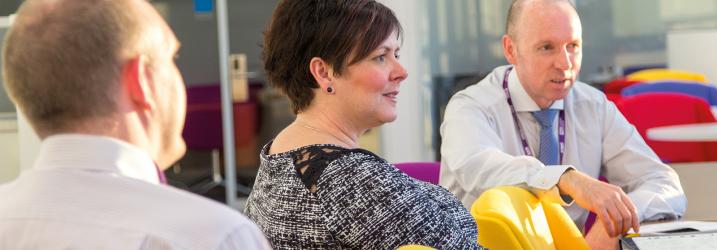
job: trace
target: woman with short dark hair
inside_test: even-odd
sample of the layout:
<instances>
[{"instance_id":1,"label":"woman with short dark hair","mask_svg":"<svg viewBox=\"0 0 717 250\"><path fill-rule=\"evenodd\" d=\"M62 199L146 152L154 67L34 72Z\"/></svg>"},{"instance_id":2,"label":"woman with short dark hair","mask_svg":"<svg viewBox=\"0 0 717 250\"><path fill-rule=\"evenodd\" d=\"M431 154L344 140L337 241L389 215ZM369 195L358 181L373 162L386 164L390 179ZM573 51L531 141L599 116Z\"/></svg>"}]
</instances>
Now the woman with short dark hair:
<instances>
[{"instance_id":1,"label":"woman with short dark hair","mask_svg":"<svg viewBox=\"0 0 717 250\"><path fill-rule=\"evenodd\" d=\"M260 155L261 166L245 212L258 224L276 249L335 248L393 249L402 245L417 244L446 249L477 249L477 230L474 220L458 200L448 191L438 186L416 180L404 174L380 157L359 147L357 138L369 129L396 120L396 103L400 84L408 74L399 62L401 26L392 11L383 5L372 0L286 0L280 2L275 10L265 38L263 52L266 73L272 86L281 89L290 99L297 118L264 147Z\"/></svg>"}]
</instances>

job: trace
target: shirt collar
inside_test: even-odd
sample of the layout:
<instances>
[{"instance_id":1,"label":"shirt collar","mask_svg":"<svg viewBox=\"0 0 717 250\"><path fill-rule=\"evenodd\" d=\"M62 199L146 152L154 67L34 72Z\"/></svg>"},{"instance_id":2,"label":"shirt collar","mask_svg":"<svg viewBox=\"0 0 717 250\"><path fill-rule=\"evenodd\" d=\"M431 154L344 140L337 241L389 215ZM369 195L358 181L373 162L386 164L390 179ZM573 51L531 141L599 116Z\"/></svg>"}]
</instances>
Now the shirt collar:
<instances>
[{"instance_id":1,"label":"shirt collar","mask_svg":"<svg viewBox=\"0 0 717 250\"><path fill-rule=\"evenodd\" d=\"M155 184L159 184L159 178L156 166L148 154L139 148L126 142L116 139L108 137L90 135L74 134L61 134L47 137L41 144L39 156L35 163L34 168L38 169L57 168L65 168L114 172L120 175L149 182Z\"/></svg>"},{"instance_id":2,"label":"shirt collar","mask_svg":"<svg viewBox=\"0 0 717 250\"><path fill-rule=\"evenodd\" d=\"M508 85L509 89L515 108L517 112L528 112L539 111L540 108L535 102L528 94L525 90L518 77L514 66L509 75L508 80ZM564 107L564 100L562 99L554 102L549 108L554 109L562 110Z\"/></svg>"}]
</instances>

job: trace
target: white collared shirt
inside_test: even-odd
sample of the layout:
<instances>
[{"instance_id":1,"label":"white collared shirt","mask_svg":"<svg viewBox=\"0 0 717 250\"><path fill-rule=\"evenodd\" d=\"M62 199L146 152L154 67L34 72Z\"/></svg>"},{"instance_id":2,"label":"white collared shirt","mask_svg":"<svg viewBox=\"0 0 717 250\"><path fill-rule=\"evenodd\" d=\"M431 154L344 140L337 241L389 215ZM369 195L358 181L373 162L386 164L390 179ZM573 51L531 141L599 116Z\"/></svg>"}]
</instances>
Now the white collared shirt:
<instances>
[{"instance_id":1,"label":"white collared shirt","mask_svg":"<svg viewBox=\"0 0 717 250\"><path fill-rule=\"evenodd\" d=\"M136 147L122 141L106 137L72 134L50 136L42 142L39 156L33 168L22 173L18 179L0 186L0 249L257 249L271 248L255 224L239 213L223 205L190 193L164 185L160 185L157 170L148 154Z\"/></svg>"},{"instance_id":2,"label":"white collared shirt","mask_svg":"<svg viewBox=\"0 0 717 250\"><path fill-rule=\"evenodd\" d=\"M581 82L576 82L565 100L555 101L551 108L564 110L566 118L565 152L561 166L545 166L537 158L525 155L502 85L504 74L509 66L500 66L478 83L454 95L446 108L444 120L441 126L442 144L441 150L442 158L440 184L456 194L466 206L470 207L480 194L490 188L502 185L517 185L526 187L540 197L561 201L556 185L563 172L570 168L574 168L592 177L605 176L610 183L622 187L636 206L640 221L664 218L676 218L683 215L686 207L686 199L676 174L671 168L661 162L654 152L648 147L637 131L605 97L601 92ZM530 113L541 109L527 94L513 69L509 76L509 89L520 123L534 154L538 155L540 126ZM572 204L565 209L581 229L588 213L576 204Z\"/></svg>"}]
</instances>

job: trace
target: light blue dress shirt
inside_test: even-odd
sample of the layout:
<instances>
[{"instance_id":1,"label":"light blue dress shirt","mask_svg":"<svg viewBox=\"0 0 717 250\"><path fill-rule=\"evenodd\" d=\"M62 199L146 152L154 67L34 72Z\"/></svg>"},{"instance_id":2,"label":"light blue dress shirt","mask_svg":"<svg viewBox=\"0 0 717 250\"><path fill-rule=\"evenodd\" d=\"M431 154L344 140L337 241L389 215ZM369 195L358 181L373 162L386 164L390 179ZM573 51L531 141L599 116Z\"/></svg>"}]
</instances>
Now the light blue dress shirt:
<instances>
[{"instance_id":1,"label":"light blue dress shirt","mask_svg":"<svg viewBox=\"0 0 717 250\"><path fill-rule=\"evenodd\" d=\"M581 229L588 215L586 210L560 197L556 184L563 172L572 167L592 177L605 176L610 183L621 187L628 195L636 206L640 221L682 217L686 208L686 199L677 175L670 167L662 163L641 137L636 129L625 119L612 102L607 101L603 93L577 80L566 98L555 102L550 108L566 110L566 148L562 166L545 166L537 158L524 155L519 137L502 86L503 76L509 66L502 66L497 68L484 79L453 96L446 109L444 120L440 129L442 137L442 163L440 184L458 196L467 207L471 206L481 193L490 188L502 185L513 185L524 186L540 197L552 199L566 205L566 210ZM538 155L540 126L530 112L540 110L537 104L531 99L523 88L516 74L513 70L509 76L509 89L522 127L525 132L531 149Z\"/></svg>"}]
</instances>

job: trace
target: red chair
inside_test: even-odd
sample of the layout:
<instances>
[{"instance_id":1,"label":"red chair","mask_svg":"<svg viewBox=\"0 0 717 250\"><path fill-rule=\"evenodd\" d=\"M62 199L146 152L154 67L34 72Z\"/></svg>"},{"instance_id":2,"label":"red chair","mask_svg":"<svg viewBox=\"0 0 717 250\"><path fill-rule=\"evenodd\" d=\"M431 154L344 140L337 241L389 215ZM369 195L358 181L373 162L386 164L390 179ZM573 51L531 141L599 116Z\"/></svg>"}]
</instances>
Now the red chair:
<instances>
[{"instance_id":1,"label":"red chair","mask_svg":"<svg viewBox=\"0 0 717 250\"><path fill-rule=\"evenodd\" d=\"M608 83L603 86L603 90L606 95L607 99L616 103L620 101L622 97L621 94L622 89L637 84L641 83L640 81L630 80L623 78L618 78Z\"/></svg>"},{"instance_id":2,"label":"red chair","mask_svg":"<svg viewBox=\"0 0 717 250\"><path fill-rule=\"evenodd\" d=\"M627 119L631 123L635 126L647 143L664 162L688 162L717 161L717 143L711 142L679 142L657 141L650 140L646 136L646 130L650 128L663 126L698 123L716 122L714 115L713 115L707 102L702 99L684 94L672 93L651 93L626 97L618 104L618 108Z\"/></svg>"},{"instance_id":3,"label":"red chair","mask_svg":"<svg viewBox=\"0 0 717 250\"><path fill-rule=\"evenodd\" d=\"M439 178L440 172L440 162L408 162L406 163L398 163L394 165L397 168L409 176L419 180L438 185Z\"/></svg>"}]
</instances>

